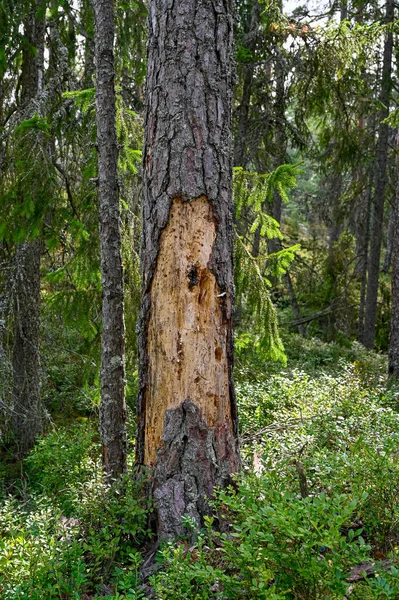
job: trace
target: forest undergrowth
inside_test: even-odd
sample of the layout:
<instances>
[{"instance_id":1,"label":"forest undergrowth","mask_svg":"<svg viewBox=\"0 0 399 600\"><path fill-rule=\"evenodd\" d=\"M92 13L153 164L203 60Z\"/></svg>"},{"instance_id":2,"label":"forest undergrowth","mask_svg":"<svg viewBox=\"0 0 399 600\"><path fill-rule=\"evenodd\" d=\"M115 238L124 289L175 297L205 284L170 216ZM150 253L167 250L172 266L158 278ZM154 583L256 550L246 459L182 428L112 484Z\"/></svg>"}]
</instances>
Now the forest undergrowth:
<instances>
[{"instance_id":1,"label":"forest undergrowth","mask_svg":"<svg viewBox=\"0 0 399 600\"><path fill-rule=\"evenodd\" d=\"M399 390L386 382L386 356L364 350L360 345L327 344L290 335L285 341L288 360L286 368L266 363L245 339L237 341L236 382L240 419L243 472L232 488L216 493L209 518L199 533L186 518L187 537L161 545L156 554L156 566L145 570L143 564L155 546L149 528L150 505L146 493L146 477L133 472L134 417L131 411L129 430L132 443L129 476L111 486L102 483L100 443L97 427L97 409L88 396L76 398L74 415L58 421L17 468L4 453L0 465L0 599L7 600L78 599L82 600L143 598L200 600L211 599L338 599L399 598L399 457Z\"/></svg>"}]
</instances>

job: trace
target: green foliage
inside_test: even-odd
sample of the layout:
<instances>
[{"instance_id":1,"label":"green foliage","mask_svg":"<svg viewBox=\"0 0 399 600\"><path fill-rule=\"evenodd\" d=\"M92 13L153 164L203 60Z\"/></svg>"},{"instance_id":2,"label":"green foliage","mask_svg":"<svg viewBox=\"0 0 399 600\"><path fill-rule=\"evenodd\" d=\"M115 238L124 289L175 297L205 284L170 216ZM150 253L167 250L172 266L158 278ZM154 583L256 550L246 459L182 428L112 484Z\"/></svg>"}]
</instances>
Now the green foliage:
<instances>
[{"instance_id":1,"label":"green foliage","mask_svg":"<svg viewBox=\"0 0 399 600\"><path fill-rule=\"evenodd\" d=\"M80 90L68 91L63 93L63 99L71 99L74 101L76 108L84 114L89 113L89 110L95 110L95 88L88 88Z\"/></svg>"},{"instance_id":2,"label":"green foliage","mask_svg":"<svg viewBox=\"0 0 399 600\"><path fill-rule=\"evenodd\" d=\"M238 267L235 271L235 280L237 296L243 307L251 316L253 325L252 334L247 334L251 344L254 344L265 358L285 364L286 360L284 349L279 333L277 315L270 296L268 282L262 275L257 262L252 257L241 239L236 237L235 259Z\"/></svg>"},{"instance_id":3,"label":"green foliage","mask_svg":"<svg viewBox=\"0 0 399 600\"><path fill-rule=\"evenodd\" d=\"M15 496L3 496L0 508L0 595L5 600L40 600L44 597L55 600L61 598L80 599L85 593L102 597L104 589L110 589L116 598L142 598L137 589L138 571L142 556L136 550L148 536L147 517L149 506L145 492L146 482L142 475L127 476L109 486L101 482L101 464L98 440L89 422L54 431L40 442L26 460L24 479L17 484Z\"/></svg>"},{"instance_id":4,"label":"green foliage","mask_svg":"<svg viewBox=\"0 0 399 600\"><path fill-rule=\"evenodd\" d=\"M281 490L279 474L272 472L262 477L249 477L237 483L236 490L218 492L214 506L215 511L221 514L226 527L228 522L229 534L212 531L213 518L208 520L208 527L191 547L186 544L166 546L159 556L166 569L161 575L153 577L151 582L159 598L250 598L254 600L264 599L301 598L341 598L347 587L345 576L351 565L365 558L368 549L361 535L361 529L349 529L347 535L342 528L349 522L358 503L357 499L344 494L320 495L314 498L300 499L295 493Z\"/></svg>"},{"instance_id":5,"label":"green foliage","mask_svg":"<svg viewBox=\"0 0 399 600\"><path fill-rule=\"evenodd\" d=\"M235 243L235 280L237 303L240 307L242 321L246 319L251 322L252 341L265 358L285 364L286 359L278 328L277 315L270 296L270 290L272 286L271 278L281 278L286 272L296 253L299 249L298 245L281 249L266 256L262 253L254 256L252 233L267 242L271 239L283 239L278 222L267 214L266 208L276 192L284 201L288 200L288 191L295 186L298 164L284 164L268 175L245 171L240 167L234 168L234 196L237 224L245 214L253 221L249 229L243 230L242 225L237 225Z\"/></svg>"},{"instance_id":6,"label":"green foliage","mask_svg":"<svg viewBox=\"0 0 399 600\"><path fill-rule=\"evenodd\" d=\"M246 208L252 208L257 217L264 212L264 208L273 198L275 191L279 194L284 202L288 202L288 192L296 186L297 177L300 172L298 168L300 163L294 164L285 164L281 165L275 170L267 174L262 174L246 171L241 167L234 167L234 197L236 216L237 221ZM265 234L269 239L280 236L278 223L273 218L269 216L269 227Z\"/></svg>"},{"instance_id":7,"label":"green foliage","mask_svg":"<svg viewBox=\"0 0 399 600\"><path fill-rule=\"evenodd\" d=\"M203 530L195 531L190 518L186 518L187 538L163 544L158 555L159 570L152 575L149 583L157 599L281 599L337 600L343 597L349 585L346 579L350 569L379 555L396 557L399 495L399 474L397 450L399 436L398 389L385 383L386 359L355 344L343 346L292 336L284 338L289 363L286 369L266 361L246 342L239 348L236 373L244 472L232 489L217 492ZM110 486L102 484L99 438L89 419L79 423L59 426L39 442L25 461L23 477L4 493L0 505L0 594L3 599L80 598L86 594L100 599L106 592L113 599L144 598L149 588L139 582L139 573L148 535L147 525L150 511L145 481L135 473ZM355 585L353 598L397 598L399 584L396 566L387 569L377 561L374 576ZM306 481L307 495L303 495L303 477Z\"/></svg>"}]
</instances>

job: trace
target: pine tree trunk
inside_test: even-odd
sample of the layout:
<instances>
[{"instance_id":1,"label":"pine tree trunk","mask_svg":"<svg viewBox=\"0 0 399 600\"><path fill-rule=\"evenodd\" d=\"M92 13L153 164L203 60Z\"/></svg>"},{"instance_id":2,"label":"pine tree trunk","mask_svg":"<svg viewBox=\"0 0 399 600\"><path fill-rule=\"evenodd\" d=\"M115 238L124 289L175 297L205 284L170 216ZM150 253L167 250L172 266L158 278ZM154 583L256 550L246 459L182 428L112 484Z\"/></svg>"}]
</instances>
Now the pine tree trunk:
<instances>
[{"instance_id":1,"label":"pine tree trunk","mask_svg":"<svg viewBox=\"0 0 399 600\"><path fill-rule=\"evenodd\" d=\"M16 247L13 292L13 313L14 317L13 340L13 428L16 438L16 455L22 457L33 447L35 440L42 432L43 428L40 394L40 267L42 243L38 240L26 241ZM23 51L20 106L23 110L36 96L43 86L44 41L45 23L43 3L39 0L32 3L24 24L24 35L27 42Z\"/></svg>"},{"instance_id":2,"label":"pine tree trunk","mask_svg":"<svg viewBox=\"0 0 399 600\"><path fill-rule=\"evenodd\" d=\"M139 329L139 380L137 462L153 469L152 486L157 509L157 531L161 538L178 535L183 531L181 517L189 514L200 526L208 509L206 498L211 495L216 485L225 486L240 466L238 449L236 404L232 378L233 358L233 309L231 117L233 74L232 43L233 39L232 0L184 0L171 4L161 0L152 0L150 7L144 155L142 263L143 295Z\"/></svg>"},{"instance_id":3,"label":"pine tree trunk","mask_svg":"<svg viewBox=\"0 0 399 600\"><path fill-rule=\"evenodd\" d=\"M388 373L389 377L399 380L399 131L397 137L397 147L398 151L397 158L397 169L398 175L395 202L392 211L393 228L392 249L392 287L391 310L390 340L389 349L389 356Z\"/></svg>"},{"instance_id":4,"label":"pine tree trunk","mask_svg":"<svg viewBox=\"0 0 399 600\"><path fill-rule=\"evenodd\" d=\"M104 474L109 477L115 478L126 470L126 439L125 422L126 418L125 395L125 340L123 270L122 266L118 177L117 171L118 151L116 132L116 105L114 81L114 19L113 0L94 0L95 20L96 103L97 140L98 154L98 182L102 285L102 334L101 377L100 428L102 444Z\"/></svg>"},{"instance_id":5,"label":"pine tree trunk","mask_svg":"<svg viewBox=\"0 0 399 600\"><path fill-rule=\"evenodd\" d=\"M389 125L384 121L388 116L392 83L391 79L393 44L393 32L389 31L385 40L383 62L380 101L383 106L380 112L378 138L376 154L376 165L373 209L368 268L367 290L365 308L365 318L362 343L368 348L374 348L375 329L376 325L378 292L383 224L388 149L389 133ZM386 9L386 23L392 23L394 19L394 0L387 0Z\"/></svg>"}]
</instances>

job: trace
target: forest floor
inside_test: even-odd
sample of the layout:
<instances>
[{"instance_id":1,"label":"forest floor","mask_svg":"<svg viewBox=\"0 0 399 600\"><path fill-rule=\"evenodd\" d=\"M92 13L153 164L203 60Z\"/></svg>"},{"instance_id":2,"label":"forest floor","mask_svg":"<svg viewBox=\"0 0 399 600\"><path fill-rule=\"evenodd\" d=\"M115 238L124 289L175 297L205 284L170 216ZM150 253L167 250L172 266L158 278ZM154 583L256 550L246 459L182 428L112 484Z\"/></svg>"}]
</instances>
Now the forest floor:
<instances>
[{"instance_id":1,"label":"forest floor","mask_svg":"<svg viewBox=\"0 0 399 600\"><path fill-rule=\"evenodd\" d=\"M158 568L146 581L141 578L143 557L152 543L147 527L149 507L143 478L129 476L111 487L102 484L99 436L95 409L92 416L77 415L74 420L62 420L40 441L24 462L16 466L4 455L0 465L0 596L1 600L136 599L147 597L176 600L235 599L338 599L399 598L399 571L396 567L399 544L399 389L386 382L386 356L370 352L355 344L344 347L291 336L286 340L288 366L265 364L253 350L240 347L235 365L244 470L233 489L217 493L213 503L213 512L202 531L196 532L187 518L187 537L160 547L157 557ZM133 443L134 418L130 428Z\"/></svg>"}]
</instances>

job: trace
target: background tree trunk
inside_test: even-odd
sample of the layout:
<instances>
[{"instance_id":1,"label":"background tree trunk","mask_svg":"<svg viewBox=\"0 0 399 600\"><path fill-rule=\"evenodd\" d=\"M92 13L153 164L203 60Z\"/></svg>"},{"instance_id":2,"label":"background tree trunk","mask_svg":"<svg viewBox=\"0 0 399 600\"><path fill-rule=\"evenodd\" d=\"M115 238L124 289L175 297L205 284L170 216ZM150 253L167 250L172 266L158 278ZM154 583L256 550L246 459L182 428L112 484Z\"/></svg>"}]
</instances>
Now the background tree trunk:
<instances>
[{"instance_id":1,"label":"background tree trunk","mask_svg":"<svg viewBox=\"0 0 399 600\"><path fill-rule=\"evenodd\" d=\"M367 292L365 306L365 316L362 342L368 348L373 348L374 344L376 322L381 249L386 181L387 160L389 135L389 125L384 121L388 116L392 83L391 79L393 44L393 33L389 30L384 46L384 50L380 101L383 106L380 112L377 149L376 150L376 163L373 210L368 267ZM394 0L387 0L385 23L392 23L394 19Z\"/></svg>"},{"instance_id":2,"label":"background tree trunk","mask_svg":"<svg viewBox=\"0 0 399 600\"><path fill-rule=\"evenodd\" d=\"M242 95L240 104L238 108L238 121L236 142L234 150L234 165L243 167L245 170L248 158L246 152L249 130L249 114L254 72L255 65L250 62L244 66L244 73ZM252 5L250 25L245 45L250 52L254 53L256 45L261 8L258 0L254 0Z\"/></svg>"},{"instance_id":3,"label":"background tree trunk","mask_svg":"<svg viewBox=\"0 0 399 600\"><path fill-rule=\"evenodd\" d=\"M113 0L94 0L95 20L96 103L97 143L98 150L99 206L102 285L102 328L101 379L100 428L102 444L104 473L113 479L126 470L126 439L125 422L126 418L125 395L125 339L123 273L121 254L119 195L117 167L118 163L118 150L116 132L116 105L114 81L114 19Z\"/></svg>"},{"instance_id":4,"label":"background tree trunk","mask_svg":"<svg viewBox=\"0 0 399 600\"><path fill-rule=\"evenodd\" d=\"M392 258L393 243L394 229L394 220L395 206L391 205L389 213L389 217L386 238L386 251L383 265L381 271L384 273L388 274L391 266Z\"/></svg>"},{"instance_id":5,"label":"background tree trunk","mask_svg":"<svg viewBox=\"0 0 399 600\"><path fill-rule=\"evenodd\" d=\"M231 113L233 78L232 41L233 37L232 0L185 0L172 4L159 0L152 0L149 15L148 70L147 74L144 160L142 261L143 291L142 308L139 326L139 383L137 457L138 463L153 468L153 492L157 507L157 529L160 537L176 536L183 531L181 517L187 513L200 525L208 509L206 498L212 494L215 485L224 486L230 481L230 475L239 469L236 402L232 378L233 358L233 306Z\"/></svg>"},{"instance_id":6,"label":"background tree trunk","mask_svg":"<svg viewBox=\"0 0 399 600\"><path fill-rule=\"evenodd\" d=\"M389 353L388 376L399 380L399 131L397 138L397 166L398 176L395 201L392 210L393 231L392 244L392 287L391 310L390 340Z\"/></svg>"},{"instance_id":7,"label":"background tree trunk","mask_svg":"<svg viewBox=\"0 0 399 600\"><path fill-rule=\"evenodd\" d=\"M13 295L13 307L14 321L13 344L13 427L16 438L17 455L22 457L33 447L36 437L42 433L42 410L40 398L40 267L42 244L39 239L32 241L28 240L18 245L16 250ZM22 110L33 100L41 89L43 84L43 73L45 14L44 3L39 0L32 3L24 24L25 46L23 52L20 106Z\"/></svg>"},{"instance_id":8,"label":"background tree trunk","mask_svg":"<svg viewBox=\"0 0 399 600\"><path fill-rule=\"evenodd\" d=\"M22 457L33 447L35 440L42 432L42 410L40 398L40 265L42 245L40 239L32 242L27 241L19 245L16 251L13 297L14 326L13 345L13 427L16 437L17 456Z\"/></svg>"}]
</instances>

